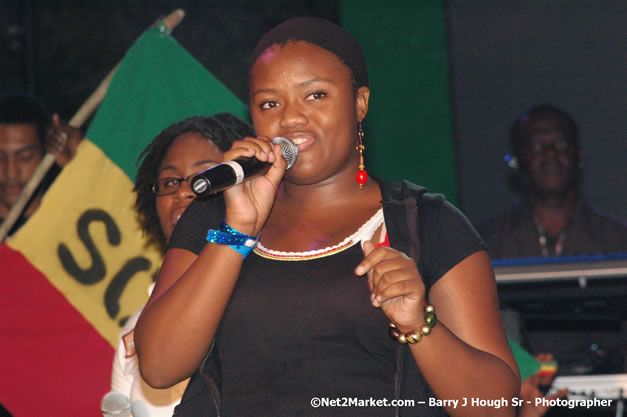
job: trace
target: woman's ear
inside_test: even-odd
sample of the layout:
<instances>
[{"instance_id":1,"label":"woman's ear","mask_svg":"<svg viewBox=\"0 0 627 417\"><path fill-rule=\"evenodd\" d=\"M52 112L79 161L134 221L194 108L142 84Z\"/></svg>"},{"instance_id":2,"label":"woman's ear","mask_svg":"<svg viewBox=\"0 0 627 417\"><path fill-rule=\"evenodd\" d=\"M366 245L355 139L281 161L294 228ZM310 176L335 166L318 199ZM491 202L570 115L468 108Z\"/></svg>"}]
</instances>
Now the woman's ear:
<instances>
[{"instance_id":1,"label":"woman's ear","mask_svg":"<svg viewBox=\"0 0 627 417\"><path fill-rule=\"evenodd\" d=\"M356 107L356 112L357 120L363 120L366 116L368 111L368 107L370 92L369 87L363 86L357 90L355 103Z\"/></svg>"}]
</instances>

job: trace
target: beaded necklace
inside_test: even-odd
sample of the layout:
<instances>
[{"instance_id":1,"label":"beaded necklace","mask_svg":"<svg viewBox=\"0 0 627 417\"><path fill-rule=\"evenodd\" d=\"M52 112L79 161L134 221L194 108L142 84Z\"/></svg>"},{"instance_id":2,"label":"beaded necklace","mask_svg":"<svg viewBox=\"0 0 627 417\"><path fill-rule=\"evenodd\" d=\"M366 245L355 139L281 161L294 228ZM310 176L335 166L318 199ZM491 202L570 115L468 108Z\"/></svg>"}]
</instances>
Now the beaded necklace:
<instances>
[{"instance_id":1,"label":"beaded necklace","mask_svg":"<svg viewBox=\"0 0 627 417\"><path fill-rule=\"evenodd\" d=\"M547 257L551 256L550 251L550 246L552 246L554 252L552 256L560 256L563 250L563 246L566 236L565 232L561 231L554 239L551 238L547 235L546 230L539 220L534 216L533 220L539 235L538 240L541 248L542 256Z\"/></svg>"},{"instance_id":2,"label":"beaded necklace","mask_svg":"<svg viewBox=\"0 0 627 417\"><path fill-rule=\"evenodd\" d=\"M321 258L335 254L349 248L359 242L371 239L377 229L382 225L384 220L382 207L375 214L354 233L338 244L323 249L301 252L290 252L278 251L266 248L259 242L254 251L258 255L270 259L284 261L301 261Z\"/></svg>"}]
</instances>

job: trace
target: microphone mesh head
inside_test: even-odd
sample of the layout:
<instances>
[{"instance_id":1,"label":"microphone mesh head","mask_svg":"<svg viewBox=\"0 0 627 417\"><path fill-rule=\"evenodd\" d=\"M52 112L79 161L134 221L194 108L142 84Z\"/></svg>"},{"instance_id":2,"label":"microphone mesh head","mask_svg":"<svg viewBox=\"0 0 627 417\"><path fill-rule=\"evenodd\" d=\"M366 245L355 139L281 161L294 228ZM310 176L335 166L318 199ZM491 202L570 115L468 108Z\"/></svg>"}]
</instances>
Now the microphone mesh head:
<instances>
[{"instance_id":1,"label":"microphone mesh head","mask_svg":"<svg viewBox=\"0 0 627 417\"><path fill-rule=\"evenodd\" d=\"M101 404L101 410L104 417L131 417L131 406L129 398L125 394L113 391L106 394L103 398Z\"/></svg>"},{"instance_id":2,"label":"microphone mesh head","mask_svg":"<svg viewBox=\"0 0 627 417\"><path fill-rule=\"evenodd\" d=\"M281 146L282 154L284 158L287 162L287 169L290 169L296 161L298 154L298 147L290 139L285 137L277 136L272 139L272 142Z\"/></svg>"}]
</instances>

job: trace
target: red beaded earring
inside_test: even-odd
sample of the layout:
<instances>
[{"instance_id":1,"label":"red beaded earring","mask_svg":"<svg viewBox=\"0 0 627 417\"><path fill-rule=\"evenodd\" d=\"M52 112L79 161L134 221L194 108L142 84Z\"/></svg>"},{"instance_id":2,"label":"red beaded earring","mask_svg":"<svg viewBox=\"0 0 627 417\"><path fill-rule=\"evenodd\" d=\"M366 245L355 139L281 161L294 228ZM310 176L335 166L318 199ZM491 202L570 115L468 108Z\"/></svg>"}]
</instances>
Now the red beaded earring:
<instances>
[{"instance_id":1,"label":"red beaded earring","mask_svg":"<svg viewBox=\"0 0 627 417\"><path fill-rule=\"evenodd\" d=\"M359 188L363 189L368 179L368 175L365 169L363 153L365 147L363 144L363 139L364 133L362 127L362 123L358 121L358 128L359 142L356 148L359 152L360 160L357 173L355 178L357 183L359 184Z\"/></svg>"}]
</instances>

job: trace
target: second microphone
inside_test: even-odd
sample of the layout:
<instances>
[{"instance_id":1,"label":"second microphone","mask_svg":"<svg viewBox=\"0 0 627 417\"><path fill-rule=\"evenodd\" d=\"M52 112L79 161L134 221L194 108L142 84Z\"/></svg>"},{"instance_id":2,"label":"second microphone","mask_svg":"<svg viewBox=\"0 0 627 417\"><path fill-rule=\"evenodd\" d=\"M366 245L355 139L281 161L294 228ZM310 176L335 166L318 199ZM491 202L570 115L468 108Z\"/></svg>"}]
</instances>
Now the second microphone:
<instances>
[{"instance_id":1,"label":"second microphone","mask_svg":"<svg viewBox=\"0 0 627 417\"><path fill-rule=\"evenodd\" d=\"M241 183L247 179L258 174L264 173L272 164L260 161L253 157L248 158L241 158L231 161L225 162L201 172L192 179L191 184L193 192L198 196L205 196L219 192L233 186ZM296 161L298 154L298 147L289 138L279 136L273 138L272 142L280 146L284 158L287 162L287 169L290 169Z\"/></svg>"}]
</instances>

